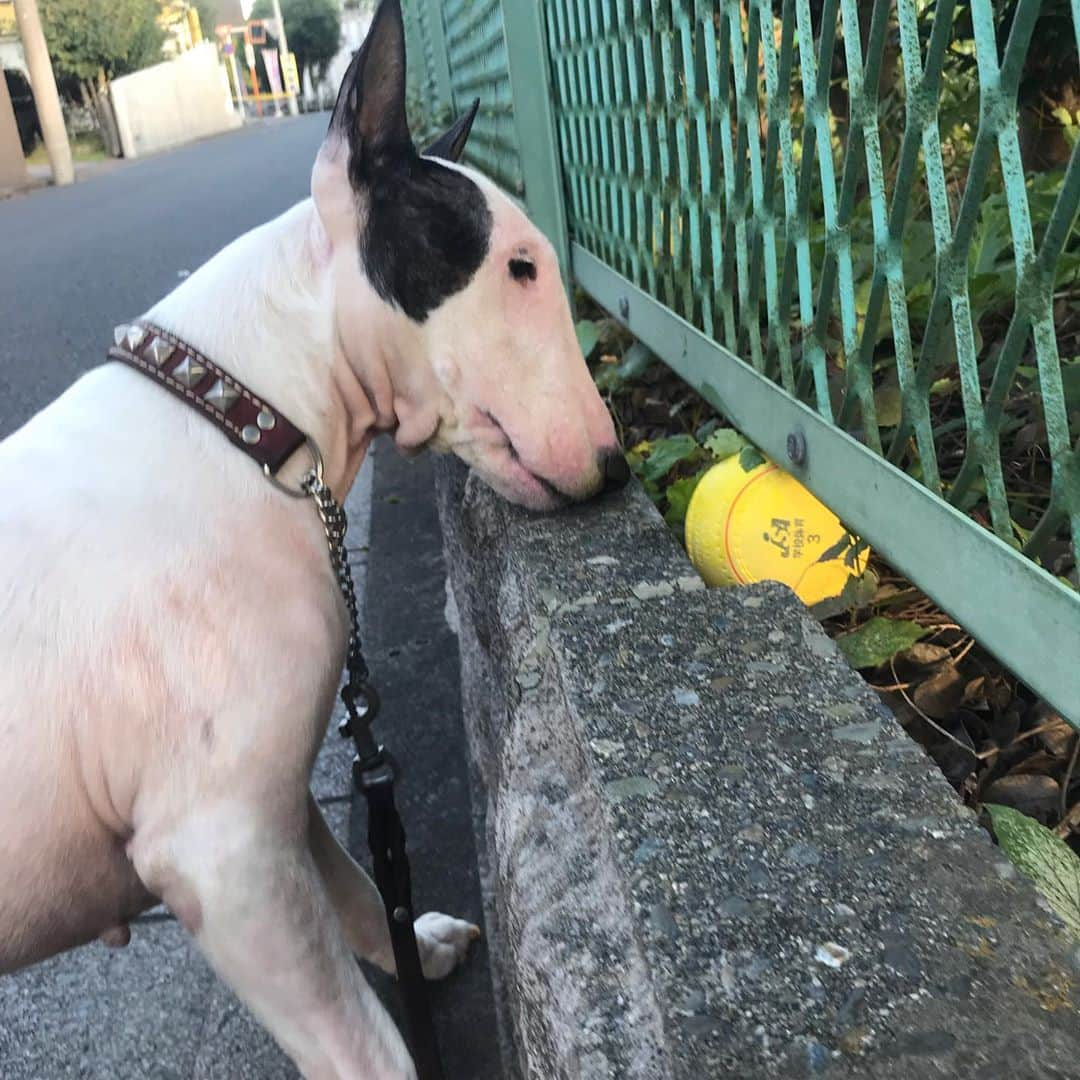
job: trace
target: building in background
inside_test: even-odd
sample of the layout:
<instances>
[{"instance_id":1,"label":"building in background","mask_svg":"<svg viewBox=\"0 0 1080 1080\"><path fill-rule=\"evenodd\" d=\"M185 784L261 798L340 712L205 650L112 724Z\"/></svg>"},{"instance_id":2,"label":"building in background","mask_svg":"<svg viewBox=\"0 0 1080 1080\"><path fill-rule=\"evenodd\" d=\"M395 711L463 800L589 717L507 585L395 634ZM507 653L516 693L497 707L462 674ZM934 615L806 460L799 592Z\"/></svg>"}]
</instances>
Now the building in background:
<instances>
[{"instance_id":1,"label":"building in background","mask_svg":"<svg viewBox=\"0 0 1080 1080\"><path fill-rule=\"evenodd\" d=\"M18 71L28 78L26 62L21 41L17 31L13 0L0 0L0 66L6 71Z\"/></svg>"},{"instance_id":2,"label":"building in background","mask_svg":"<svg viewBox=\"0 0 1080 1080\"><path fill-rule=\"evenodd\" d=\"M40 138L40 127L33 98L23 46L18 35L13 4L12 0L0 0L0 67L3 71L6 90L15 118L23 152L29 154Z\"/></svg>"},{"instance_id":3,"label":"building in background","mask_svg":"<svg viewBox=\"0 0 1080 1080\"><path fill-rule=\"evenodd\" d=\"M170 59L190 50L204 40L204 34L197 8L187 0L168 0L162 4L161 13L157 21L166 34L162 49L164 56Z\"/></svg>"},{"instance_id":4,"label":"building in background","mask_svg":"<svg viewBox=\"0 0 1080 1080\"><path fill-rule=\"evenodd\" d=\"M354 53L361 45L368 32L373 16L373 4L354 4L344 6L341 15L341 46L336 56L328 64L324 77L317 85L313 84L310 72L305 72L303 93L305 108L310 109L332 107L342 80Z\"/></svg>"}]
</instances>

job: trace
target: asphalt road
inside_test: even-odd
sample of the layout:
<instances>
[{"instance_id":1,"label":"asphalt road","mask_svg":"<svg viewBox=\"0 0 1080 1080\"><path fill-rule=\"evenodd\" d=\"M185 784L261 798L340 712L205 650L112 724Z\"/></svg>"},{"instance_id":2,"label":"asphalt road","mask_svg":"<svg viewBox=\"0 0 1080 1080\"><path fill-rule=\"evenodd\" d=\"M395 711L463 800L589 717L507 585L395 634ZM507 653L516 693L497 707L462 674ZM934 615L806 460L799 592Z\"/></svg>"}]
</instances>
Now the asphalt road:
<instances>
[{"instance_id":1,"label":"asphalt road","mask_svg":"<svg viewBox=\"0 0 1080 1080\"><path fill-rule=\"evenodd\" d=\"M283 211L307 194L311 164L325 130L327 113L266 123L102 172L69 189L45 189L0 202L0 439L65 389L79 374L103 361L114 325L144 310L237 235ZM0 980L0 1076L5 1080L55 1080L72 1077L118 1080L293 1080L296 1071L212 973L175 922L160 909L134 926L132 945L117 952L93 944ZM426 468L407 466L386 443L365 467L350 497L350 556L363 602L374 474L381 527L371 534L371 565L381 583L367 610L370 658L385 687L394 749L408 766L400 792L410 838L419 911L437 906L480 922L481 914L457 690L457 651L445 623L441 547ZM434 991L437 1020L449 1070L459 1080L494 1080L500 1071L485 950L479 946L468 966ZM354 854L364 861L364 807L350 807L350 748L331 733L316 765L313 790L334 830L345 839L351 815ZM396 995L387 980L374 980L393 1010ZM419 689L414 673L426 672Z\"/></svg>"},{"instance_id":2,"label":"asphalt road","mask_svg":"<svg viewBox=\"0 0 1080 1080\"><path fill-rule=\"evenodd\" d=\"M103 361L114 325L146 309L233 238L280 213L308 194L310 169L330 115L323 113L247 126L241 131L114 167L71 187L43 189L0 202L0 438L7 434L65 389L79 374Z\"/></svg>"}]
</instances>

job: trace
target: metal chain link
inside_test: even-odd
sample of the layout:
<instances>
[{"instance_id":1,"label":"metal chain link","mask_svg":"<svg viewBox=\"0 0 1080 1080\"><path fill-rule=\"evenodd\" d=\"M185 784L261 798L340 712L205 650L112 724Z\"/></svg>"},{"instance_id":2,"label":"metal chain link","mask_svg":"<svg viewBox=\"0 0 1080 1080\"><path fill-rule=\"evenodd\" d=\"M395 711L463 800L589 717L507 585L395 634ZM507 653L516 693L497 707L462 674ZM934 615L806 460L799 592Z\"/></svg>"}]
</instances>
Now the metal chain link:
<instances>
[{"instance_id":1,"label":"metal chain link","mask_svg":"<svg viewBox=\"0 0 1080 1080\"><path fill-rule=\"evenodd\" d=\"M326 535L331 564L347 609L350 626L346 667L349 685L359 691L367 685L369 672L362 650L359 621L359 612L354 582L345 542L348 525L347 515L317 471L311 471L301 481L301 488L313 498Z\"/></svg>"}]
</instances>

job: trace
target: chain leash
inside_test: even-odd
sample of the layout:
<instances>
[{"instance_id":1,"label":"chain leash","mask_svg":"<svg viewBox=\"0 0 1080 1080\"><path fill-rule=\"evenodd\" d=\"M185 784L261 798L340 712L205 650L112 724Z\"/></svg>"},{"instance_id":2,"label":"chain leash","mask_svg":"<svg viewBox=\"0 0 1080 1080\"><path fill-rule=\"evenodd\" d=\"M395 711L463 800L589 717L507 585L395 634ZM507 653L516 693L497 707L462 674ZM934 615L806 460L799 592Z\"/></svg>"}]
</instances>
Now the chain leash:
<instances>
[{"instance_id":1,"label":"chain leash","mask_svg":"<svg viewBox=\"0 0 1080 1080\"><path fill-rule=\"evenodd\" d=\"M314 501L326 536L330 562L346 607L349 621L349 634L346 661L346 679L340 693L348 715L338 729L343 736L352 736L357 746L358 757L354 765L357 772L377 769L386 763L386 751L377 744L370 729L378 711L378 695L369 680L370 674L362 649L359 620L359 611L352 571L345 541L348 525L346 513L322 478L321 470L312 470L301 480L301 487Z\"/></svg>"},{"instance_id":2,"label":"chain leash","mask_svg":"<svg viewBox=\"0 0 1080 1080\"><path fill-rule=\"evenodd\" d=\"M347 515L323 479L320 458L315 457L316 465L300 482L301 491L313 498L326 535L330 561L347 610L350 624L345 681L340 694L348 715L339 726L339 733L353 739L357 751L353 764L354 782L368 802L368 833L376 883L385 909L414 1060L420 1080L445 1080L415 934L410 872L405 845L405 833L393 799L397 766L387 751L375 739L371 726L379 710L379 697L369 681L369 670L362 651L357 597L346 545Z\"/></svg>"},{"instance_id":3,"label":"chain leash","mask_svg":"<svg viewBox=\"0 0 1080 1080\"><path fill-rule=\"evenodd\" d=\"M315 471L307 473L301 485L314 501L326 535L331 565L336 577L349 616L350 626L347 659L346 664L350 679L367 680L369 672L362 653L359 626L359 613L354 581L345 542L348 525L347 516L342 506L337 502L330 489Z\"/></svg>"}]
</instances>

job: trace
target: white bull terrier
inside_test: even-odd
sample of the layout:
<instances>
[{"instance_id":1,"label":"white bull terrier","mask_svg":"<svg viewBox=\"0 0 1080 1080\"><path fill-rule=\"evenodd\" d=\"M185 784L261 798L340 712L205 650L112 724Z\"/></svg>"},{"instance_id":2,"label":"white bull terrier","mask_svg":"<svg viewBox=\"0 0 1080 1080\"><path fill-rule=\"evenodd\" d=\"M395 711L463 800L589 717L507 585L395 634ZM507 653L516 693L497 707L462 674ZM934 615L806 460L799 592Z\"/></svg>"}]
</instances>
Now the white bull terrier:
<instances>
[{"instance_id":1,"label":"white bull terrier","mask_svg":"<svg viewBox=\"0 0 1080 1080\"><path fill-rule=\"evenodd\" d=\"M160 900L175 914L213 965L309 1078L403 1078L415 1073L404 1042L364 979L353 954L394 969L382 905L372 882L333 838L308 790L312 762L326 729L344 656L347 621L314 505L282 494L211 425L136 371L110 362L85 376L0 447L0 973L98 938L124 945L128 920ZM626 480L612 425L580 354L552 247L514 204L482 176L456 164L472 121L465 117L422 156L414 149L405 118L404 37L398 0L384 0L344 82L312 175L312 198L232 243L145 316L194 347L277 406L321 447L329 487L343 500L375 432L392 431L400 448L452 450L506 498L546 510ZM477 930L464 921L431 912L415 923L426 976L442 978L461 960ZM281 474L294 484L307 464L300 452Z\"/></svg>"}]
</instances>

